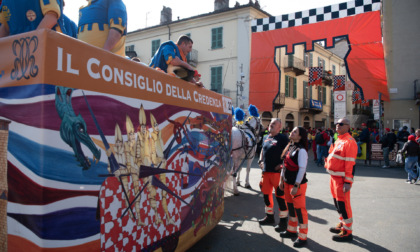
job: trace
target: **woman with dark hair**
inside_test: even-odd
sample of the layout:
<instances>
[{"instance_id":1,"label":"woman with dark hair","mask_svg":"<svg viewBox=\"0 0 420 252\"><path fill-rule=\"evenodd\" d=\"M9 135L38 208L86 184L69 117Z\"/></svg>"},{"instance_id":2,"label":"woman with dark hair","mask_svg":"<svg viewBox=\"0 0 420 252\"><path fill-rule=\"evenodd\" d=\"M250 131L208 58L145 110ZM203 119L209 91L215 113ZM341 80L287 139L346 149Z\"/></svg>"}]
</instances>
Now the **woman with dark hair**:
<instances>
[{"instance_id":1,"label":"woman with dark hair","mask_svg":"<svg viewBox=\"0 0 420 252\"><path fill-rule=\"evenodd\" d=\"M284 165L281 173L280 188L284 193L289 212L289 220L287 230L281 233L280 236L284 238L297 238L294 242L293 247L303 247L307 243L308 221L308 216L306 206L306 191L307 187L306 170L308 158L307 149L308 147L307 132L303 127L295 127L290 134L290 142L284 150L281 157L284 159ZM299 234L298 231L298 222L299 224Z\"/></svg>"}]
</instances>

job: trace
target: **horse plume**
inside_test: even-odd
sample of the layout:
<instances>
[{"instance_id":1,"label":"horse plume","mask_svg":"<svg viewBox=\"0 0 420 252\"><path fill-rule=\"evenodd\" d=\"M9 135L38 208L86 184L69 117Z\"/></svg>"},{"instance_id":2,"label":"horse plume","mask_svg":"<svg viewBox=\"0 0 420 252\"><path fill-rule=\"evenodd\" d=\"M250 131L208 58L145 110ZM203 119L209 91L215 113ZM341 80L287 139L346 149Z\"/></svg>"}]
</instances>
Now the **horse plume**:
<instances>
[{"instance_id":1,"label":"horse plume","mask_svg":"<svg viewBox=\"0 0 420 252\"><path fill-rule=\"evenodd\" d=\"M239 122L244 120L245 113L241 108L237 107L235 110L235 120Z\"/></svg>"},{"instance_id":2,"label":"horse plume","mask_svg":"<svg viewBox=\"0 0 420 252\"><path fill-rule=\"evenodd\" d=\"M258 117L259 117L258 109L253 105L251 105L253 104L249 105L248 110L249 111L251 116Z\"/></svg>"}]
</instances>

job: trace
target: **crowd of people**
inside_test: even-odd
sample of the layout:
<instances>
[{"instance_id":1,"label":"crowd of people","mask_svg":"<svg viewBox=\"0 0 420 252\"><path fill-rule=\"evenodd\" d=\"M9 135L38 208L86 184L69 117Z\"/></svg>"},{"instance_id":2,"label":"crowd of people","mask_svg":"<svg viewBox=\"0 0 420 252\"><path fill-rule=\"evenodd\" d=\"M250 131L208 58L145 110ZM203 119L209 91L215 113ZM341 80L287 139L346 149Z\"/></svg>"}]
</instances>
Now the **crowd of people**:
<instances>
[{"instance_id":1,"label":"crowd of people","mask_svg":"<svg viewBox=\"0 0 420 252\"><path fill-rule=\"evenodd\" d=\"M264 198L266 216L259 220L260 225L273 225L275 221L274 214L273 189L275 192L276 200L278 204L279 222L275 227L275 231L280 232L280 237L294 239L293 247L302 247L307 245L308 225L308 215L306 207L307 176L306 171L308 163L308 150L311 144L315 146L314 153L318 153L317 165L323 165L331 176L330 183L330 188L334 203L339 214L339 223L335 226L330 228L330 232L334 233L332 240L340 242L353 240L352 227L353 220L350 202L350 192L353 182L354 168L357 155L357 145L355 139L349 134L350 124L348 119L342 118L337 122L335 131L318 129L316 133L301 127L295 127L290 133L281 129L281 119L273 118L270 123L263 140L260 156L258 163L262 171L260 186Z\"/></svg>"},{"instance_id":2,"label":"crowd of people","mask_svg":"<svg viewBox=\"0 0 420 252\"><path fill-rule=\"evenodd\" d=\"M80 6L78 26L63 13L64 4L64 0L57 0L45 1L39 0L35 1L19 0L0 0L0 38L40 29L50 29L67 35L116 54L125 57L125 43L127 32L127 14L126 7L123 0L87 0L87 6ZM193 43L192 39L185 35L181 35L176 43L169 41L162 43L156 52L149 65L152 68L181 78L195 84L200 87L204 87L200 79L201 75L190 65L187 63L186 56L192 49ZM176 75L177 71L182 72L182 76ZM133 61L141 61L136 56Z\"/></svg>"},{"instance_id":3,"label":"crowd of people","mask_svg":"<svg viewBox=\"0 0 420 252\"><path fill-rule=\"evenodd\" d=\"M370 127L363 123L361 128L352 128L348 119L342 117L335 125L335 129L328 129L320 128L316 129L297 127L290 131L286 129L281 129L281 121L276 118L271 121L264 135L260 157L258 162L262 170L262 175L260 186L264 199L266 216L259 220L260 225L273 225L275 221L274 216L274 208L272 192L274 189L279 209L279 222L274 229L279 232L281 237L294 239L294 247L303 247L307 244L308 224L308 217L305 198L308 181L306 171L308 163L308 151L312 149L314 156L314 162L319 166L323 166L331 176L330 183L330 188L334 203L339 215L339 223L335 226L330 228L330 232L335 233L332 238L335 241L349 241L353 240L352 231L353 216L350 201L350 192L353 183L354 169L357 157L361 155L361 145L366 143L366 159L370 158L370 150L372 143L381 144L383 150L385 165L381 168L389 168L389 154L397 146L401 155L405 155L405 169L408 174L407 183L415 184L420 180L420 173L418 164L420 153L420 129L408 131L407 125L397 130L392 130L386 127L381 137L378 129Z\"/></svg>"}]
</instances>

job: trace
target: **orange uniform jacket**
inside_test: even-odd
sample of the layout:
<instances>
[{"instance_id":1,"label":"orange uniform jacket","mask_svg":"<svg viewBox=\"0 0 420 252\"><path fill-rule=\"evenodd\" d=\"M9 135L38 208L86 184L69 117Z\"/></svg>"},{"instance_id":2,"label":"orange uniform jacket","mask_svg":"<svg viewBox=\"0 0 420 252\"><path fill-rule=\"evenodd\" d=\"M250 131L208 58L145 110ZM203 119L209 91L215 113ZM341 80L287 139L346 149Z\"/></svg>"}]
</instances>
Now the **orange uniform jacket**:
<instances>
[{"instance_id":1,"label":"orange uniform jacket","mask_svg":"<svg viewBox=\"0 0 420 252\"><path fill-rule=\"evenodd\" d=\"M329 155L326 160L325 167L330 174L330 175L344 177L344 183L353 183L354 167L357 155L358 148L355 139L348 133L343 135L339 135L337 140L330 147L329 151Z\"/></svg>"}]
</instances>

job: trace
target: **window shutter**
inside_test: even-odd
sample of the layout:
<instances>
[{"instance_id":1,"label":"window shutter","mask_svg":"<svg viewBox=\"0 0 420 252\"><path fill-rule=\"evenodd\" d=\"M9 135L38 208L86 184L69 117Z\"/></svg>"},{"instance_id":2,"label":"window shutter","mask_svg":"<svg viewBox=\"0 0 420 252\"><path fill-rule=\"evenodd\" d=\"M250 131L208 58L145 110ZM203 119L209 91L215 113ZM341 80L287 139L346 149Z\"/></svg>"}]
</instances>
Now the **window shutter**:
<instances>
[{"instance_id":1,"label":"window shutter","mask_svg":"<svg viewBox=\"0 0 420 252\"><path fill-rule=\"evenodd\" d=\"M297 96L297 79L295 78L293 78L294 82L293 83L293 98L295 98L296 100Z\"/></svg>"},{"instance_id":2,"label":"window shutter","mask_svg":"<svg viewBox=\"0 0 420 252\"><path fill-rule=\"evenodd\" d=\"M289 78L286 74L285 79L285 96L288 97L289 97Z\"/></svg>"},{"instance_id":3,"label":"window shutter","mask_svg":"<svg viewBox=\"0 0 420 252\"><path fill-rule=\"evenodd\" d=\"M323 87L322 90L322 95L323 103L325 106L326 102L326 87Z\"/></svg>"},{"instance_id":4,"label":"window shutter","mask_svg":"<svg viewBox=\"0 0 420 252\"><path fill-rule=\"evenodd\" d=\"M309 66L312 67L313 67L313 53L309 53Z\"/></svg>"}]
</instances>

